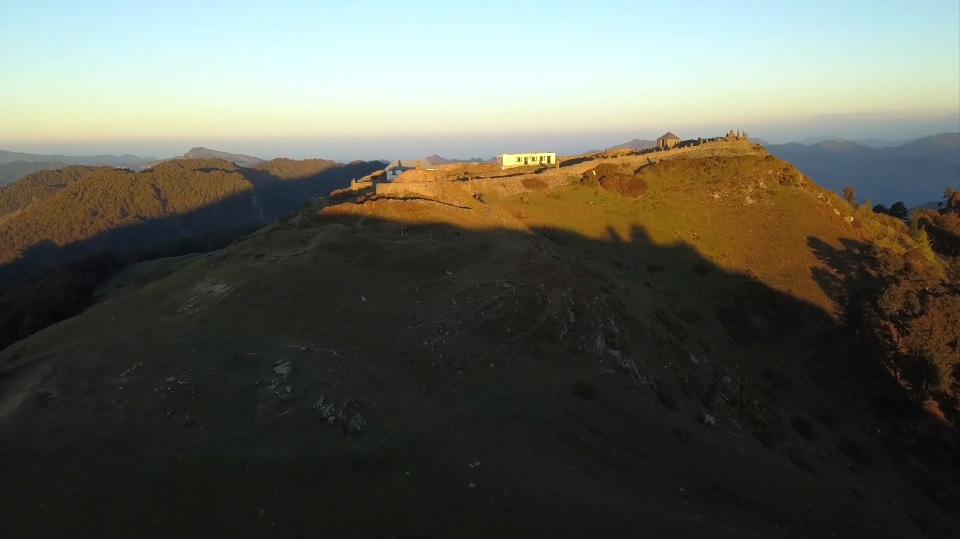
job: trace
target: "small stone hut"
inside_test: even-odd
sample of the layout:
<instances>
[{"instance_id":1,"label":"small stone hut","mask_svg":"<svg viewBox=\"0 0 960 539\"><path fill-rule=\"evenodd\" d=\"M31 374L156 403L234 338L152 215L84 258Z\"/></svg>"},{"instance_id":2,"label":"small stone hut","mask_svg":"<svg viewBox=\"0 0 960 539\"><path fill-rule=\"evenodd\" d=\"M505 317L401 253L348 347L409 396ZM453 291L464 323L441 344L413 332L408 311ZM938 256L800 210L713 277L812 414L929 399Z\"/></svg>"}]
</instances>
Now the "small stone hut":
<instances>
[{"instance_id":1,"label":"small stone hut","mask_svg":"<svg viewBox=\"0 0 960 539\"><path fill-rule=\"evenodd\" d=\"M666 133L657 139L657 147L661 149L670 149L676 146L681 142L680 138L671 132Z\"/></svg>"}]
</instances>

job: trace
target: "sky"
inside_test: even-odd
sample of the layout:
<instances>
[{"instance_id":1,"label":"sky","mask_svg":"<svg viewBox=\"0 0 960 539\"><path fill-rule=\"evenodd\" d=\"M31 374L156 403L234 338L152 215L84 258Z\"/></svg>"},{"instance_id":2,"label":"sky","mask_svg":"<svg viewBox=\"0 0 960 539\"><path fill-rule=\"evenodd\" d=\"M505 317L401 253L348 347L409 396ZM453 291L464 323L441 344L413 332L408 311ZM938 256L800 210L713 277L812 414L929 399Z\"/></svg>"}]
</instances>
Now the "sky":
<instances>
[{"instance_id":1,"label":"sky","mask_svg":"<svg viewBox=\"0 0 960 539\"><path fill-rule=\"evenodd\" d=\"M199 145L264 157L393 158L436 154L463 158L515 151L583 152L672 131L684 138L719 135L733 127L774 143L821 135L899 140L960 129L960 0L603 1L308 1L0 0L0 149L44 153L127 153L167 158Z\"/></svg>"}]
</instances>

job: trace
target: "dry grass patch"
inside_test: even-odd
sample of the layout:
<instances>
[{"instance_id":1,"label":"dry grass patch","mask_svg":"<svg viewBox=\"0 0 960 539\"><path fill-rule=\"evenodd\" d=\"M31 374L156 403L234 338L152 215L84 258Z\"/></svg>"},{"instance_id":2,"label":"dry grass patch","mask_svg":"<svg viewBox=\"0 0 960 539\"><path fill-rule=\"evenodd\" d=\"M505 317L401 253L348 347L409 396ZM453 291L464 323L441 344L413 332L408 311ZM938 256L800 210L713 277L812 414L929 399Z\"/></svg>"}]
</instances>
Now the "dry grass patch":
<instances>
[{"instance_id":1,"label":"dry grass patch","mask_svg":"<svg viewBox=\"0 0 960 539\"><path fill-rule=\"evenodd\" d=\"M522 185L526 188L535 191L543 191L549 187L546 181L540 178L534 177L528 177L522 179Z\"/></svg>"}]
</instances>

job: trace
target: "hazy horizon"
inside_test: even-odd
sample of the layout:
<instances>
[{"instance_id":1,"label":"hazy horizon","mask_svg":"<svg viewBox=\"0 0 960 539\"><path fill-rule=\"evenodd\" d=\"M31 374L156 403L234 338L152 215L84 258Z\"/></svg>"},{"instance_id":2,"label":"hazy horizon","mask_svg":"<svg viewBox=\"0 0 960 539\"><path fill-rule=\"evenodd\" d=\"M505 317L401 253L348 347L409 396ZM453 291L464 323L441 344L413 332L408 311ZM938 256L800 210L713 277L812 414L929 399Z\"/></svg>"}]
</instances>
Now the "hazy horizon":
<instances>
[{"instance_id":1,"label":"hazy horizon","mask_svg":"<svg viewBox=\"0 0 960 539\"><path fill-rule=\"evenodd\" d=\"M732 127L776 144L824 135L901 140L960 129L960 2L809 2L773 5L763 2L720 3L552 2L453 4L438 1L345 3L148 1L125 4L9 1L0 3L0 20L9 21L0 40L5 65L0 77L0 149L48 154L133 154L165 159L199 146L265 157L325 157L342 160L437 154L454 158L487 157L506 151L550 150L568 154L603 148L635 138L655 138L669 129L684 138L722 134Z\"/></svg>"},{"instance_id":2,"label":"hazy horizon","mask_svg":"<svg viewBox=\"0 0 960 539\"><path fill-rule=\"evenodd\" d=\"M488 158L509 151L553 151L565 155L577 154L592 150L599 150L635 139L653 140L669 129L685 139L721 135L732 128L746 130L752 138L775 144L801 141L809 138L833 136L849 140L878 139L894 142L903 142L926 136L949 132L960 132L960 114L922 120L892 120L883 114L853 118L816 118L806 123L780 126L757 126L756 131L749 126L663 126L659 130L639 129L635 131L550 133L509 133L480 136L460 135L369 137L280 137L269 139L199 137L195 139L88 141L54 141L0 144L2 150L49 155L75 155L130 154L161 159L178 156L197 146L235 153L247 154L266 159L285 157L298 159L319 157L341 161L423 157L434 154L453 159Z\"/></svg>"}]
</instances>

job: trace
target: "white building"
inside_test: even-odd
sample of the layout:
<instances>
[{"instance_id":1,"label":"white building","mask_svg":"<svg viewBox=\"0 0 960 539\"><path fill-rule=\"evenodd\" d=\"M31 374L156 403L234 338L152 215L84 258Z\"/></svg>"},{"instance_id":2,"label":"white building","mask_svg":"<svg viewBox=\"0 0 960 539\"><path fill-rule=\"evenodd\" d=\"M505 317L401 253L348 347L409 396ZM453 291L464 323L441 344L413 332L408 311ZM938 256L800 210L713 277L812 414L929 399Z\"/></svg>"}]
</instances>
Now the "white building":
<instances>
[{"instance_id":1,"label":"white building","mask_svg":"<svg viewBox=\"0 0 960 539\"><path fill-rule=\"evenodd\" d=\"M425 170L434 170L436 166L425 159L399 159L392 162L385 168L386 176L383 181L392 182L404 172L408 170L418 169Z\"/></svg>"},{"instance_id":2,"label":"white building","mask_svg":"<svg viewBox=\"0 0 960 539\"><path fill-rule=\"evenodd\" d=\"M536 165L554 165L557 163L556 158L556 154L551 152L549 153L544 152L540 153L504 154L497 155L497 163L501 165L502 169L525 166Z\"/></svg>"}]
</instances>

